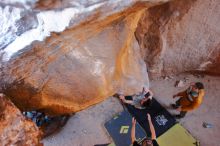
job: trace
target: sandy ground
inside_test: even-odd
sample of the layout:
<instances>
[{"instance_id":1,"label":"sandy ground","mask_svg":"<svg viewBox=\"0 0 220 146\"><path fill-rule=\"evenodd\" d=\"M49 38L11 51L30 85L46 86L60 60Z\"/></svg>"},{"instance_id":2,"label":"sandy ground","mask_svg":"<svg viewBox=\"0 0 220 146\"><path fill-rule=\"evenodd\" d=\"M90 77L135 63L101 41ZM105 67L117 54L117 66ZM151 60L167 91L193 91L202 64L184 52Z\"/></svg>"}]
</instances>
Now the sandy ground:
<instances>
[{"instance_id":1,"label":"sandy ground","mask_svg":"<svg viewBox=\"0 0 220 146\"><path fill-rule=\"evenodd\" d=\"M205 84L206 94L202 105L198 109L187 114L185 118L180 120L180 123L187 129L188 129L193 136L201 142L201 146L220 146L219 140L220 134L220 97L219 99L220 91L220 78L216 77L205 76L204 78L199 78L192 75L180 75L168 80L162 79L155 80L150 82L150 88L154 93L157 100L163 105L173 114L177 113L169 107L170 103L174 102L174 99L172 99L172 95L187 88L190 82L200 81ZM104 144L112 142L111 138L108 135L103 125L107 120L111 119L112 116L124 109L122 107L116 98L111 97L103 102L94 106L83 111L79 112L70 118L70 119L63 129L58 133L51 136L43 140L44 146L92 146L98 144ZM185 76L188 80L185 82L185 86L180 88L174 86L175 82L180 79L183 80ZM215 128L203 128L202 126L203 122L207 122L213 124Z\"/></svg>"}]
</instances>

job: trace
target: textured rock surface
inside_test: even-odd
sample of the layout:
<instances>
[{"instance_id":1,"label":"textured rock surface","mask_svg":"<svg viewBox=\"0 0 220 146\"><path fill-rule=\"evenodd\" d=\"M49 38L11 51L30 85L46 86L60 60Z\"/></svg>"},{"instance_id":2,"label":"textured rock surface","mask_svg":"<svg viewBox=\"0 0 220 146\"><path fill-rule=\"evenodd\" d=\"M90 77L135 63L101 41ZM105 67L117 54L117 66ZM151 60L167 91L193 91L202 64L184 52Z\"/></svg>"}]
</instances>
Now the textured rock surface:
<instances>
[{"instance_id":1,"label":"textured rock surface","mask_svg":"<svg viewBox=\"0 0 220 146\"><path fill-rule=\"evenodd\" d=\"M25 118L19 110L7 99L1 95L0 96L0 145L3 146L13 145L20 146L39 146L40 142L40 132L36 125L32 122L26 119Z\"/></svg>"},{"instance_id":2,"label":"textured rock surface","mask_svg":"<svg viewBox=\"0 0 220 146\"><path fill-rule=\"evenodd\" d=\"M10 96L13 102L20 108L24 110L31 109L41 109L47 112L59 114L63 113L76 112L101 101L116 92L122 92L129 94L140 91L143 86L148 86L148 77L146 69L146 63L151 77L175 73L190 71L196 71L210 73L219 75L220 53L219 47L220 41L220 31L219 27L220 15L220 0L176 0L169 2L166 0L150 0L145 2L136 0L103 1L101 0L77 0L57 1L54 3L50 0L40 0L35 6L32 4L23 8L31 12L30 17L37 20L38 23L29 26L28 29L21 29L23 33L10 38L7 44L3 44L0 54L0 65L1 69L0 76L0 87L6 95ZM3 4L2 9L5 9L6 1ZM32 12L30 7L34 8ZM7 30L13 30L8 27ZM27 24L25 20L23 24ZM0 38L4 38L3 34Z\"/></svg>"},{"instance_id":3,"label":"textured rock surface","mask_svg":"<svg viewBox=\"0 0 220 146\"><path fill-rule=\"evenodd\" d=\"M219 59L220 53L220 0L176 0L157 6L151 8L147 10L139 24L136 32L136 36L141 48L142 54L148 66L149 72L152 77L164 75L171 73L177 73L189 71L205 72L211 74L220 75L220 63Z\"/></svg>"},{"instance_id":4,"label":"textured rock surface","mask_svg":"<svg viewBox=\"0 0 220 146\"><path fill-rule=\"evenodd\" d=\"M11 97L11 100L20 108L24 110L31 109L40 109L52 113L60 114L63 113L76 112L101 101L113 94L117 92L123 92L126 94L132 94L141 90L143 86L148 86L148 76L146 70L146 66L140 55L139 47L135 39L134 33L136 29L139 20L142 15L144 8L148 5L138 4L124 11L107 17L101 20L97 20L98 14L94 16L84 23L58 34L54 34L41 43L36 42L21 53L3 64L3 69L1 83L4 93Z\"/></svg>"}]
</instances>

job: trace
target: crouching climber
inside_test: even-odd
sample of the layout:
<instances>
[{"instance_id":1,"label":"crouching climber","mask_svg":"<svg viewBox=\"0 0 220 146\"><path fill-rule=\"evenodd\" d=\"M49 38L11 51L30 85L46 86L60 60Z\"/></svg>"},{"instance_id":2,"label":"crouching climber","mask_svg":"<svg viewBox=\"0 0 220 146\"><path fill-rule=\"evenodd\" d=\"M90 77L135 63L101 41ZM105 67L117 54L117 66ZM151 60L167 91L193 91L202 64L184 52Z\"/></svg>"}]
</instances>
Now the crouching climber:
<instances>
[{"instance_id":1,"label":"crouching climber","mask_svg":"<svg viewBox=\"0 0 220 146\"><path fill-rule=\"evenodd\" d=\"M152 100L153 94L149 89L145 88L143 88L142 92L138 94L134 95L133 95L131 100L126 99L124 95L119 95L119 97L122 101L122 102L132 105L136 108L141 109L145 109L146 107L150 107Z\"/></svg>"},{"instance_id":2,"label":"crouching climber","mask_svg":"<svg viewBox=\"0 0 220 146\"><path fill-rule=\"evenodd\" d=\"M187 112L195 109L198 108L201 103L202 103L204 95L205 95L204 86L201 82L197 82L195 83L191 83L191 84L188 89L173 96L173 98L180 97L176 102L175 104L172 104L172 107L177 110L180 111L180 114L175 116L177 117L175 118L183 118L186 114Z\"/></svg>"}]
</instances>

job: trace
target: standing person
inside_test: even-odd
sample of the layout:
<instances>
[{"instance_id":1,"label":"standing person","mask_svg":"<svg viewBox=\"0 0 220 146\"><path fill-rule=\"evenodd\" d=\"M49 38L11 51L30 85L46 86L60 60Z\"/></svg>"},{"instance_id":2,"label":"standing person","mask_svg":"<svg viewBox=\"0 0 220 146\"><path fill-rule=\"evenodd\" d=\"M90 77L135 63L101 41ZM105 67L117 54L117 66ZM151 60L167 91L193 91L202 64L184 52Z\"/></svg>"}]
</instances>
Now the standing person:
<instances>
[{"instance_id":1,"label":"standing person","mask_svg":"<svg viewBox=\"0 0 220 146\"><path fill-rule=\"evenodd\" d=\"M132 96L132 100L126 100L124 95L119 95L119 98L125 103L132 105L136 108L141 109L145 109L146 107L150 107L152 100L153 94L149 89L145 88L143 88L142 92L138 94Z\"/></svg>"},{"instance_id":2,"label":"standing person","mask_svg":"<svg viewBox=\"0 0 220 146\"><path fill-rule=\"evenodd\" d=\"M177 110L180 111L180 114L175 116L177 117L175 118L183 118L186 114L187 112L195 109L198 108L201 103L202 103L204 95L205 95L204 86L201 82L197 82L195 83L191 83L191 84L188 89L173 96L173 98L180 97L176 102L175 104L172 104L172 107Z\"/></svg>"},{"instance_id":3,"label":"standing person","mask_svg":"<svg viewBox=\"0 0 220 146\"><path fill-rule=\"evenodd\" d=\"M131 135L131 139L133 146L159 146L156 140L156 133L153 125L151 120L151 116L148 114L147 113L148 119L148 121L151 133L151 138L147 137L148 138L144 139L141 145L137 143L139 142L136 141L135 132L136 121L135 118L132 118L132 124Z\"/></svg>"}]
</instances>

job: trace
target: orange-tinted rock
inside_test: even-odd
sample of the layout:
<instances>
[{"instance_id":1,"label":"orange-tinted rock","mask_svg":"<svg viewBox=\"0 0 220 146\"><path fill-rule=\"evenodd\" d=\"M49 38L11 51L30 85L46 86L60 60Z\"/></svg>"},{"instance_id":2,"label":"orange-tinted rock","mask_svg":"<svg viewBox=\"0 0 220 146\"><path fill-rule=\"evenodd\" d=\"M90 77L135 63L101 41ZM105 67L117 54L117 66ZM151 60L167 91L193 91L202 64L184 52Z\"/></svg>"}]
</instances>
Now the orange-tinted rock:
<instances>
[{"instance_id":1,"label":"orange-tinted rock","mask_svg":"<svg viewBox=\"0 0 220 146\"><path fill-rule=\"evenodd\" d=\"M15 107L13 103L12 103L6 98L0 95L0 145L3 146L13 145L20 146L39 146L40 144L40 132L36 125L31 121L26 119L25 118L19 110Z\"/></svg>"},{"instance_id":2,"label":"orange-tinted rock","mask_svg":"<svg viewBox=\"0 0 220 146\"><path fill-rule=\"evenodd\" d=\"M98 20L94 18L89 21L78 26L67 30L59 34L54 34L42 43L35 43L27 50L16 58L12 59L5 64L1 81L4 86L4 93L11 97L11 100L20 108L24 110L31 109L40 109L50 113L60 114L65 113L76 112L101 101L117 92L122 92L126 94L132 94L141 91L144 86L148 86L148 76L146 70L146 66L140 55L140 50L138 44L135 39L134 33L138 22L144 11L144 5L135 5L135 6L123 12L112 15L102 20Z\"/></svg>"},{"instance_id":3,"label":"orange-tinted rock","mask_svg":"<svg viewBox=\"0 0 220 146\"><path fill-rule=\"evenodd\" d=\"M164 4L153 7L147 10L139 24L136 32L136 36L141 48L142 54L148 66L149 72L152 77L164 75L172 73L176 74L182 72L203 72L213 74L220 75L220 64L219 60L220 50L220 1L218 0L176 0Z\"/></svg>"},{"instance_id":4,"label":"orange-tinted rock","mask_svg":"<svg viewBox=\"0 0 220 146\"><path fill-rule=\"evenodd\" d=\"M109 1L94 3L97 9L92 9L93 3L88 5L92 10L81 14L80 9L65 31L60 32L64 27L44 40L43 42L36 42L18 52L11 53L9 60L1 64L0 81L3 92L8 95L15 104L23 110L32 109L40 109L49 113L58 114L76 112L101 101L113 94L117 92L122 92L125 94L132 94L141 90L143 86L148 86L148 77L146 69L146 63L151 76L159 76L172 73L176 73L191 71L197 71L215 74L220 74L219 63L219 46L220 42L219 17L219 0L176 0L162 4L165 0L153 0L145 3L141 2L133 4L138 1L119 1L118 6L116 2ZM50 0L44 1L39 1L35 8L38 10L61 10L67 6L67 0L65 4L60 1L54 3ZM45 35L49 35L53 29L47 32L41 31ZM86 5L81 4L82 8L87 8ZM76 5L84 2L79 0ZM108 2L112 2L110 6ZM74 7L73 13L76 7L69 5Z\"/></svg>"}]
</instances>

